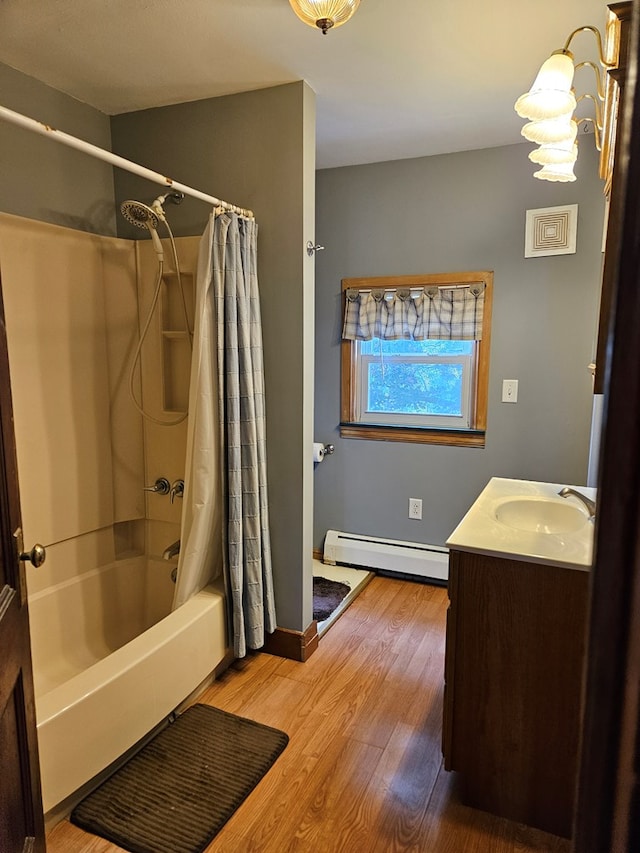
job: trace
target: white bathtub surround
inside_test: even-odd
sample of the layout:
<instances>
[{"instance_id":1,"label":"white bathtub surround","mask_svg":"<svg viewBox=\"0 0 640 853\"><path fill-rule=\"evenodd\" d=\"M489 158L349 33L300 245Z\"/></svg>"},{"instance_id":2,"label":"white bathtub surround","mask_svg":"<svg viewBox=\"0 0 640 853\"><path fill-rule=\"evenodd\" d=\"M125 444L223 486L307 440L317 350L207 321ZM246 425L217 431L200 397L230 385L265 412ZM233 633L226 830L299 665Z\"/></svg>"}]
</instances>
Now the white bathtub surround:
<instances>
[{"instance_id":1,"label":"white bathtub surround","mask_svg":"<svg viewBox=\"0 0 640 853\"><path fill-rule=\"evenodd\" d=\"M179 562L175 607L207 582L218 558L218 547L206 518L210 512L215 520L222 518L222 560L231 601L233 642L235 657L244 658L247 649L262 648L266 634L275 631L276 620L273 590L267 492L264 384L259 296L257 280L257 226L255 221L217 210L211 216L201 241L196 291L197 316L189 398L190 452L186 482L191 481L185 500L183 524L184 551ZM211 454L215 446L224 465L218 501L214 485L220 483L210 475L218 469ZM211 421L219 416L218 445L213 445L217 431Z\"/></svg>"},{"instance_id":2,"label":"white bathtub surround","mask_svg":"<svg viewBox=\"0 0 640 853\"><path fill-rule=\"evenodd\" d=\"M164 598L164 615L169 611L170 597L165 588L170 565L140 558L118 562L36 595L29 603L35 631L32 644L44 810L49 811L123 754L164 718L224 659L226 648L226 623L224 597L214 587L205 588L175 612L163 616L159 605ZM147 606L149 601L156 601L155 613Z\"/></svg>"},{"instance_id":3,"label":"white bathtub surround","mask_svg":"<svg viewBox=\"0 0 640 853\"><path fill-rule=\"evenodd\" d=\"M128 399L128 366L138 339L138 318L145 316L158 267L152 243L105 237L0 213L3 291L10 360L23 526L26 541L44 541L48 560L39 570L26 567L44 806L49 812L133 745L185 699L227 658L225 604L220 592L205 591L170 616L173 564L142 554L159 556L180 534L181 503L142 490L162 475L171 482L184 477L186 423L169 429L142 420ZM162 322L151 324L141 360L138 392L155 412L172 407L175 389L188 387L188 348L174 330L183 328L182 308L175 297L174 272L166 267L165 287L160 295ZM197 238L176 238L183 280L192 283L199 242ZM33 418L34 393L47 411L47 418Z\"/></svg>"},{"instance_id":4,"label":"white bathtub surround","mask_svg":"<svg viewBox=\"0 0 640 853\"><path fill-rule=\"evenodd\" d=\"M446 542L448 548L488 555L501 556L552 565L562 565L587 571L591 568L594 526L584 505L575 497L560 498L559 491L568 486L575 489L595 502L597 490L587 487L493 477L489 482Z\"/></svg>"},{"instance_id":5,"label":"white bathtub surround","mask_svg":"<svg viewBox=\"0 0 640 853\"><path fill-rule=\"evenodd\" d=\"M126 388L121 380L137 336L135 247L133 241L105 237L0 213L0 249L2 256L2 280L10 363L23 527L26 542L61 543L144 515L142 426L138 414L128 405ZM33 396L47 412L47 418L33 417ZM28 586L34 572L27 572L27 582ZM101 564L89 563L82 570Z\"/></svg>"}]
</instances>

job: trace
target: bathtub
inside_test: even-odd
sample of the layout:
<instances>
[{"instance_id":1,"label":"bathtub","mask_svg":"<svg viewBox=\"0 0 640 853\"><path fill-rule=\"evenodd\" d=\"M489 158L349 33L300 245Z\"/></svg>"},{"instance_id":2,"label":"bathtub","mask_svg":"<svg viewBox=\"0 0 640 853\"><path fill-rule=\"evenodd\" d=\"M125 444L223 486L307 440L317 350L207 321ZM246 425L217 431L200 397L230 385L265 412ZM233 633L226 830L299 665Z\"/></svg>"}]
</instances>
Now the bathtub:
<instances>
[{"instance_id":1,"label":"bathtub","mask_svg":"<svg viewBox=\"0 0 640 853\"><path fill-rule=\"evenodd\" d=\"M173 589L170 577L171 563L137 556L96 569L30 597L29 601L37 724L44 811L49 811L103 770L159 723L211 674L226 654L226 623L224 597L214 586L207 587L174 612L169 613Z\"/></svg>"}]
</instances>

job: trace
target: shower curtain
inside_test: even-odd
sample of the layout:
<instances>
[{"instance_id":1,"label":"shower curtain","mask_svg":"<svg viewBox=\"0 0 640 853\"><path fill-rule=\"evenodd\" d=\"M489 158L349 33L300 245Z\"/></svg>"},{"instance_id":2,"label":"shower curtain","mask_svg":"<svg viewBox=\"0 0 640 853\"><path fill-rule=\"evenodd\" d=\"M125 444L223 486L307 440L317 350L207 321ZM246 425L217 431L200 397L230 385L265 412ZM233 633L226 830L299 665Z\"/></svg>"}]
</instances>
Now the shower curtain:
<instances>
[{"instance_id":1,"label":"shower curtain","mask_svg":"<svg viewBox=\"0 0 640 853\"><path fill-rule=\"evenodd\" d=\"M189 423L180 555L174 609L223 571L230 596L234 655L244 657L248 648L257 649L264 645L265 632L272 633L276 626L272 576L267 497L264 386L260 310L257 277L257 223L224 211L213 213L201 240L196 283L196 310L189 401Z\"/></svg>"}]
</instances>

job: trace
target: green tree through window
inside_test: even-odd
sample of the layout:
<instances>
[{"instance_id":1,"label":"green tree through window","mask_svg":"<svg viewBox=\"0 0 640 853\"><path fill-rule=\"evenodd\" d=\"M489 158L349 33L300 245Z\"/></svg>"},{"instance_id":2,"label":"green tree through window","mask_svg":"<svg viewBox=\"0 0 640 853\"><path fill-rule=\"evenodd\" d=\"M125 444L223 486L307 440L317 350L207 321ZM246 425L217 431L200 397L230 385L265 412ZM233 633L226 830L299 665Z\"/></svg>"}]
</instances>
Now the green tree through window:
<instances>
[{"instance_id":1,"label":"green tree through window","mask_svg":"<svg viewBox=\"0 0 640 853\"><path fill-rule=\"evenodd\" d=\"M403 416L449 418L463 418L469 407L465 405L470 383L464 371L470 371L474 348L474 341L424 340L383 340L377 338L358 343L358 355L363 367L360 372L361 419L373 422L381 416L397 416L394 420L402 425Z\"/></svg>"}]
</instances>

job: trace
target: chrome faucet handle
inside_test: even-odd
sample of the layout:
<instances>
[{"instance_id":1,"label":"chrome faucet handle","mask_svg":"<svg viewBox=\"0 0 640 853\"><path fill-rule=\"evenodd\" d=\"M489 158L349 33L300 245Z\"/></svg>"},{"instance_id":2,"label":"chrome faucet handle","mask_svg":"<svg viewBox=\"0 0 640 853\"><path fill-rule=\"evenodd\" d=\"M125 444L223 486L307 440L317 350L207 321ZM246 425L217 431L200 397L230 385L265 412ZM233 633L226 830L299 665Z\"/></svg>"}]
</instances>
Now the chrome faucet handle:
<instances>
[{"instance_id":1,"label":"chrome faucet handle","mask_svg":"<svg viewBox=\"0 0 640 853\"><path fill-rule=\"evenodd\" d=\"M183 497L184 493L184 480L180 479L176 479L172 485L170 491L170 501L173 505L175 497Z\"/></svg>"},{"instance_id":2,"label":"chrome faucet handle","mask_svg":"<svg viewBox=\"0 0 640 853\"><path fill-rule=\"evenodd\" d=\"M166 495L170 493L171 486L168 480L163 477L159 477L155 482L153 486L145 486L144 491L155 493L162 495Z\"/></svg>"}]
</instances>

